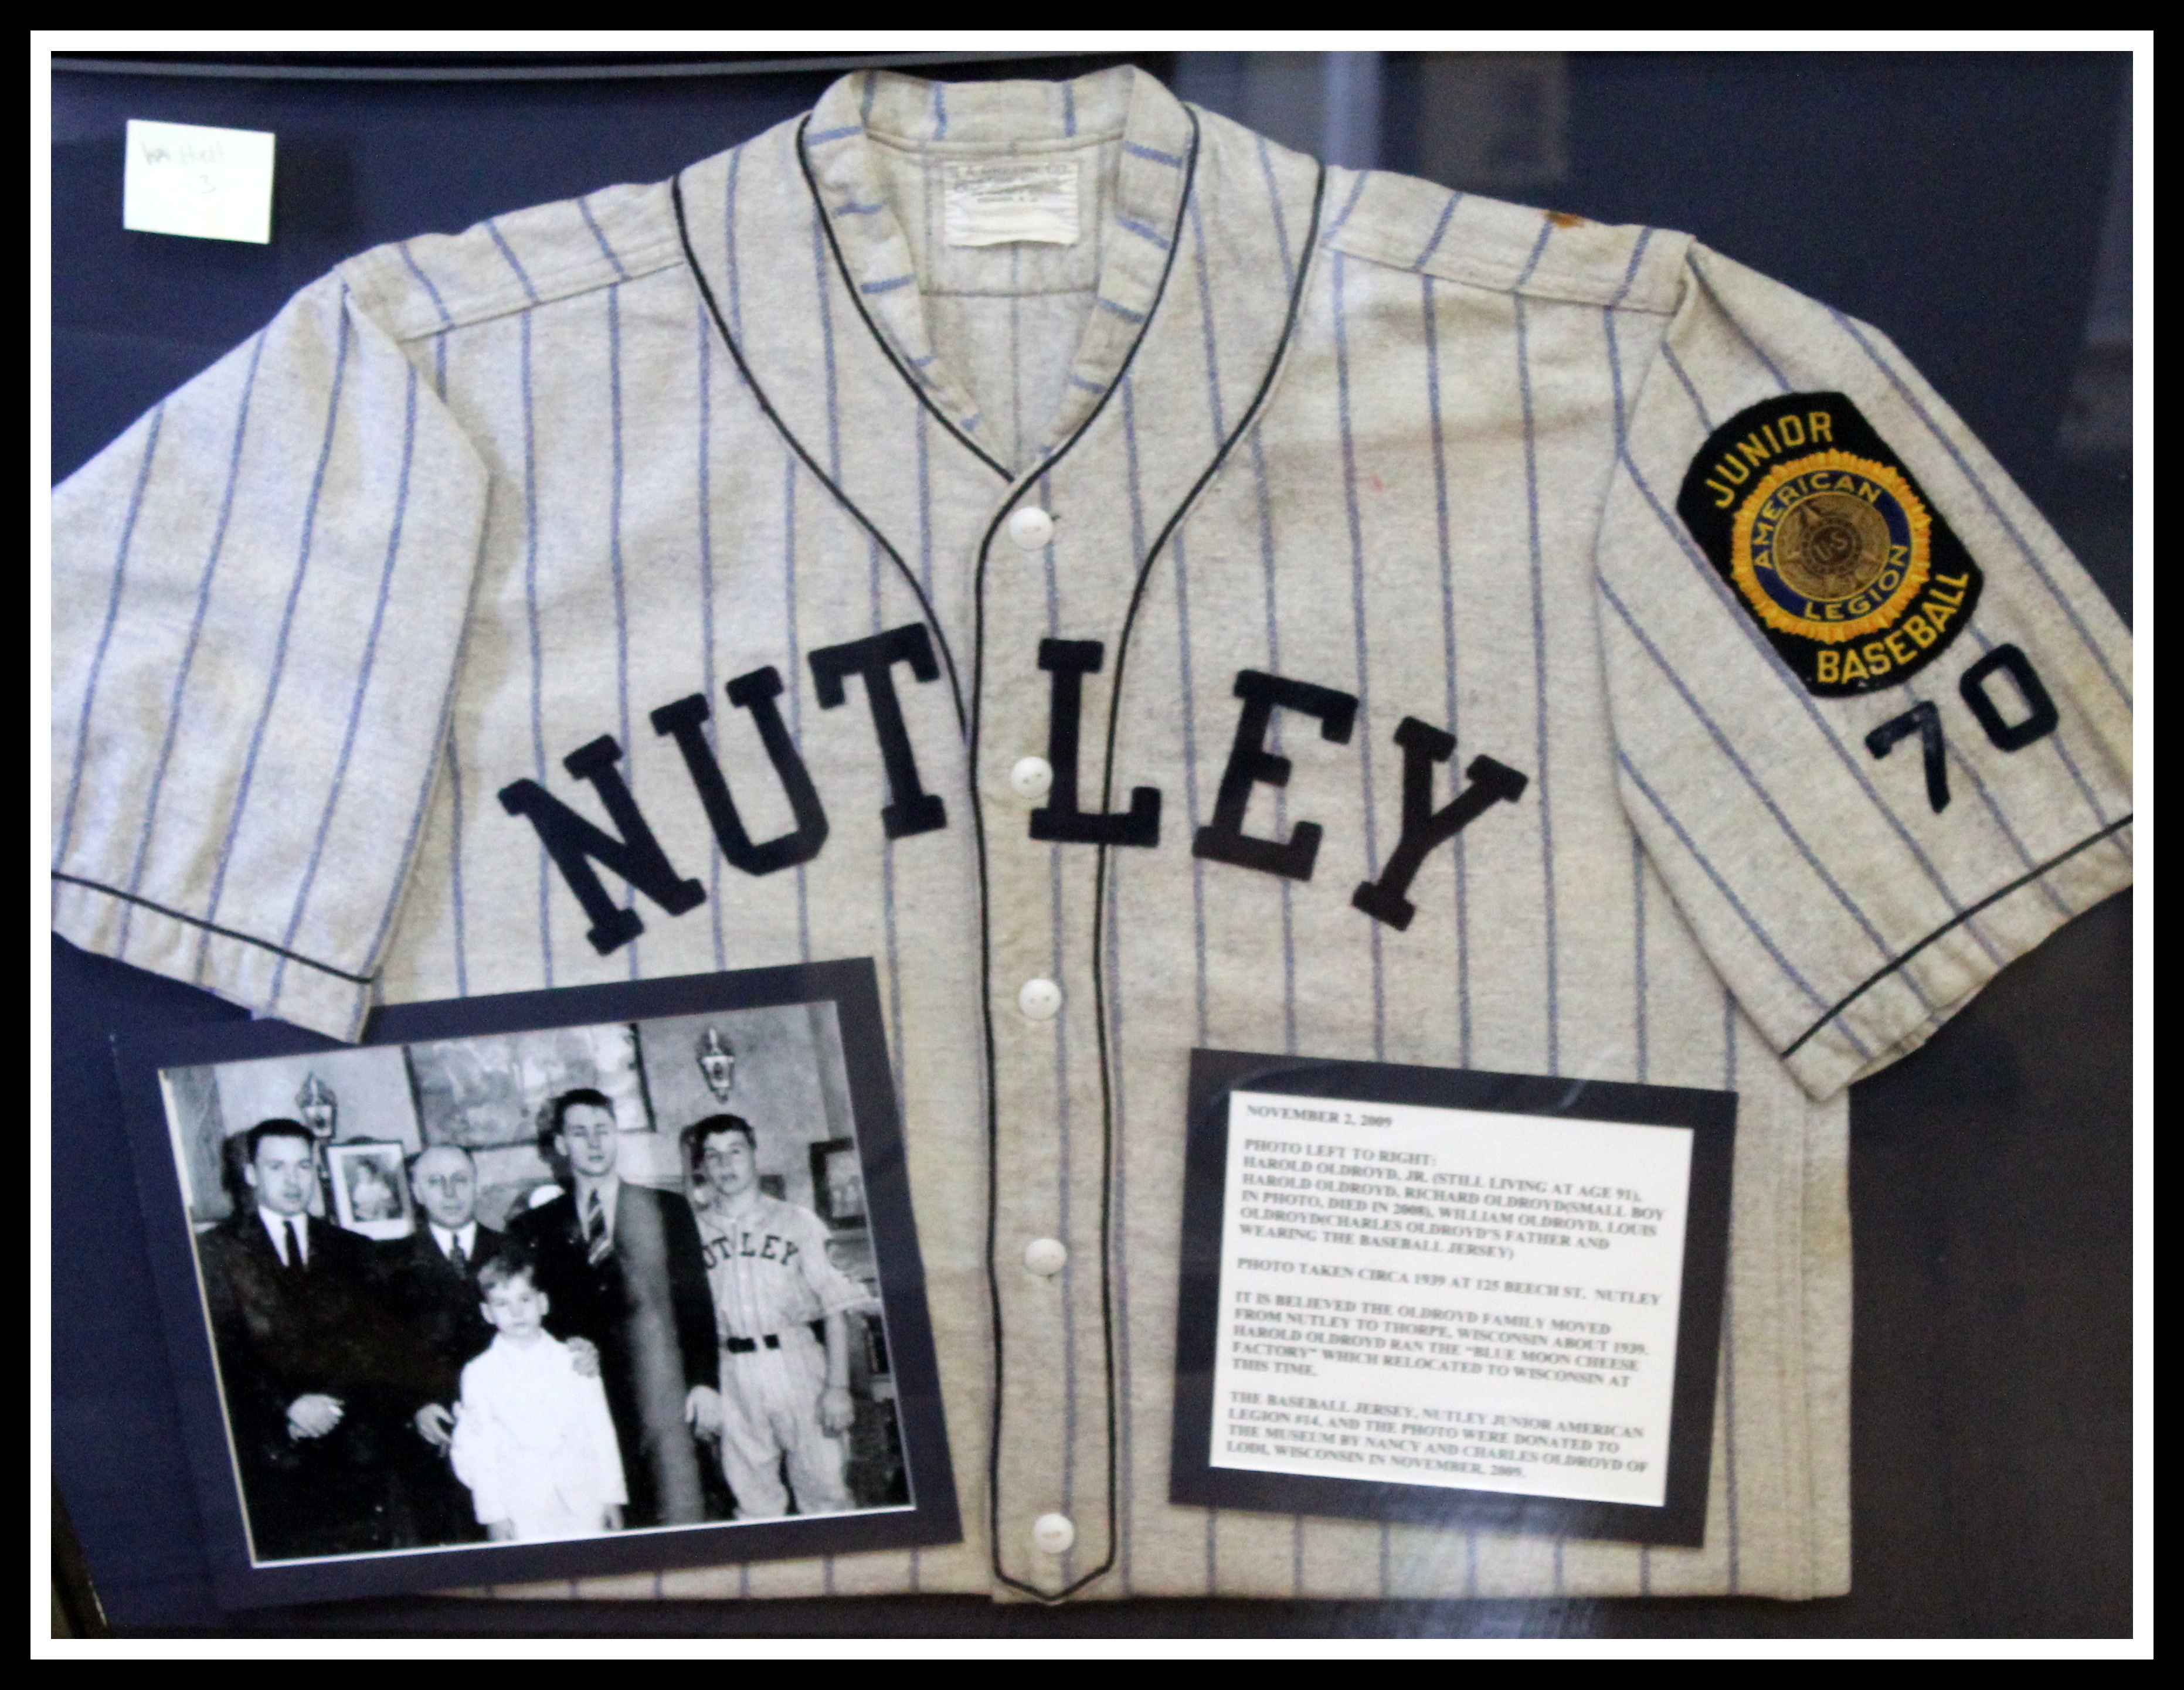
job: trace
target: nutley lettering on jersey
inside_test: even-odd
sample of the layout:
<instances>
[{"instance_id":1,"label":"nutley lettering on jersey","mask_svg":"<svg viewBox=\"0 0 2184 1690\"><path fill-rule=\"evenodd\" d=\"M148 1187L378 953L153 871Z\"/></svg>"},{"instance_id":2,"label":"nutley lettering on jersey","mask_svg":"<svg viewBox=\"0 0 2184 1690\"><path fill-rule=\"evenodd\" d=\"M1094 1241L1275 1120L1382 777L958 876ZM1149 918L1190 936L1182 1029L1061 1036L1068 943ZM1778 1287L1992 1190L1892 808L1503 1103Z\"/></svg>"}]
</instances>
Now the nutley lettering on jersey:
<instances>
[{"instance_id":1,"label":"nutley lettering on jersey","mask_svg":"<svg viewBox=\"0 0 2184 1690\"><path fill-rule=\"evenodd\" d=\"M566 754L563 767L592 787L616 831L610 833L529 778L513 781L497 793L507 813L528 820L591 921L588 939L604 955L631 942L645 928L636 910L616 904L598 873L604 866L673 916L704 903L704 887L671 865L618 769L623 748L605 734ZM742 873L761 876L816 859L830 834L824 805L777 703L786 683L769 664L732 680L724 689L731 707L747 711L790 809L794 827L767 842L751 840L704 728L712 711L704 694L692 694L650 712L655 732L676 742L723 857ZM1233 683L1241 709L1210 822L1196 830L1190 849L1195 857L1308 882L1324 832L1321 824L1301 820L1284 841L1246 833L1244 822L1254 787L1287 785L1292 764L1266 745L1277 709L1316 719L1323 739L1343 745L1351 740L1359 701L1351 694L1300 680L1245 669ZM926 625L916 622L808 653L820 708L844 707L850 679L862 683L889 795L880 813L886 837L896 840L947 827L945 800L924 788L897 690L897 668L906 667L914 684L937 681L940 668ZM1407 716L1392 736L1404 759L1400 839L1378 876L1354 888L1352 907L1400 931L1416 914L1406 892L1429 855L1496 804L1518 801L1529 777L1485 755L1472 758L1448 803L1434 808L1435 768L1451 760L1457 745L1453 733ZM1080 730L1084 675L1101 672L1102 642L1042 639L1037 664L1050 676L1048 759L1055 775L1049 803L1028 814L1028 836L1036 840L1151 848L1159 846L1162 793L1150 786L1134 788L1126 810L1097 814L1080 808Z\"/></svg>"}]
</instances>

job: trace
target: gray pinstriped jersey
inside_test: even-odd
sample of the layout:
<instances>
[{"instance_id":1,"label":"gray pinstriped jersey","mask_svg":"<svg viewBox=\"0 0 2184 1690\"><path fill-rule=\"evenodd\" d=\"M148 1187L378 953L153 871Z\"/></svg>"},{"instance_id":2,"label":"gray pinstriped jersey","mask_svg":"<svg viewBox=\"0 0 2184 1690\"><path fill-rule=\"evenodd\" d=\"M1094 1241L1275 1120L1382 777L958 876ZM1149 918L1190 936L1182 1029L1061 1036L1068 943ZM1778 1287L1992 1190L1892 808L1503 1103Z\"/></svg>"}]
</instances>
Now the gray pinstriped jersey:
<instances>
[{"instance_id":1,"label":"gray pinstriped jersey","mask_svg":"<svg viewBox=\"0 0 2184 1690\"><path fill-rule=\"evenodd\" d=\"M270 328L153 411L56 495L56 926L75 942L315 1027L353 1035L368 1003L840 957L878 962L969 1541L960 1548L585 1582L585 1593L685 1595L927 1589L1283 1596L1840 1592L1848 1582L1847 1082L1915 1046L2000 967L2130 876L2127 637L2045 523L1886 338L1673 233L1581 224L1390 175L1319 169L1122 70L1057 86L848 78L811 114L653 187L619 188L367 253L301 294ZM1182 1509L1166 1500L1184 1077L1193 1046L1726 1087L1740 1096L1730 1275L1705 1548L1674 1550ZM1790 395L1823 395L1885 442L1894 505L1953 534L1982 585L1956 625L1884 625L1855 648L1783 631L1680 499L1725 452L1727 509L1795 443L1738 421ZM1087 214L1074 244L948 245L945 164L1000 155L1078 164ZM1483 756L1526 782L1407 864L1405 771L1420 759L1436 809ZM1062 670L1082 698L1077 805L1017 797L1011 767L1044 753ZM1798 667L1808 646L1897 665L1884 686L1829 694ZM549 850L551 800L597 828L590 904ZM693 782L716 759L740 819L724 835ZM1028 1524L1050 1510L1077 1522L1068 1554L1035 1550ZM1032 1237L1070 1247L1052 1279L1021 1270ZM1061 1013L1027 1020L1017 987L1058 981ZM788 796L782 758L808 771L823 829ZM1002 531L1019 506L1053 515L1029 550ZM1400 926L1352 896L1377 884L1412 911Z\"/></svg>"},{"instance_id":2,"label":"gray pinstriped jersey","mask_svg":"<svg viewBox=\"0 0 2184 1690\"><path fill-rule=\"evenodd\" d=\"M863 1299L866 1291L833 1266L826 1251L827 1229L812 1210L759 1193L733 1215L715 1205L695 1209L722 1338L755 1339L841 1311Z\"/></svg>"}]
</instances>

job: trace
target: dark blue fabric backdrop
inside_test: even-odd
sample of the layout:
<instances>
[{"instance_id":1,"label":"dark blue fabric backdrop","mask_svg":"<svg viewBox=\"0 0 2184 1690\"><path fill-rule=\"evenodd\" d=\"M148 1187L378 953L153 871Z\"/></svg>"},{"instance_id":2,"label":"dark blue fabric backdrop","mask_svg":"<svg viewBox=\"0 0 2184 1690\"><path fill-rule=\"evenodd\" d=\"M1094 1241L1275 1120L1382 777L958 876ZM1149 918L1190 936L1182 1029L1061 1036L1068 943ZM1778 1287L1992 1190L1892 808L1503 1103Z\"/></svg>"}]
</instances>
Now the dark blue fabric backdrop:
<instances>
[{"instance_id":1,"label":"dark blue fabric backdrop","mask_svg":"<svg viewBox=\"0 0 2184 1690\"><path fill-rule=\"evenodd\" d=\"M2036 498L2069 498L2083 471L2059 464L2054 438L2083 332L2126 61L2121 55L1583 55L1572 61L1572 175L1550 197L1592 218L1673 226L1880 327L1899 343ZM152 403L262 325L295 290L365 247L619 182L655 181L809 107L828 75L508 82L297 81L58 74L53 85L53 473L64 477ZM212 998L53 941L53 1411L55 1472L111 1616L125 1628L154 1631L224 1624L210 1608L106 1044L109 1028L240 1015ZM275 240L264 247L125 232L120 225L123 124L130 117L265 130L279 135ZM2072 992L2103 1033L2101 1107L2127 1108L2128 931L2121 899L2074 940ZM1891 1290L1891 1252L1929 1260L1933 1205L1922 1200L1892 1233L1891 1211L1859 1209L1859 1319ZM2095 1396L2086 1414L2113 1431L2128 1332L2112 1320L2094 1347L2042 1351L2039 1376ZM1859 1098L1861 1124L1878 1108L1916 1113L1933 1101L1922 1074L1956 1097L1969 1016ZM1889 1359L1886 1393L1963 1389L1924 1351ZM1407 167L1403 63L1390 55L1384 162ZM1992 1205L2028 1254L2048 1246L2030 1187ZM1072 75L1113 58L980 65L945 75ZM2069 1303L2114 1296L2120 1256L2111 1252L2070 1282ZM2083 1203L2128 1199L2128 1159L2109 1155ZM2014 1586L1964 1611L1975 1629L2017 1628L1980 1615L2026 1613ZM1860 1449L1858 1532L1896 1504L1868 1485L1877 1467ZM2087 560L2127 607L2127 554ZM2123 1606L2055 1608L2061 1628L2082 1632ZM1863 1325L1860 1392L1876 1388ZM1872 1592L1867 1536L1859 1535L1861 1592ZM2052 1430L2084 1459L2085 1439L2064 1424ZM2029 1106L2014 1084L1991 1109ZM2116 1483L2113 1460L2079 1486ZM2012 1331L2048 1331L2018 1312ZM2045 950L2027 969L2060 970Z\"/></svg>"}]
</instances>

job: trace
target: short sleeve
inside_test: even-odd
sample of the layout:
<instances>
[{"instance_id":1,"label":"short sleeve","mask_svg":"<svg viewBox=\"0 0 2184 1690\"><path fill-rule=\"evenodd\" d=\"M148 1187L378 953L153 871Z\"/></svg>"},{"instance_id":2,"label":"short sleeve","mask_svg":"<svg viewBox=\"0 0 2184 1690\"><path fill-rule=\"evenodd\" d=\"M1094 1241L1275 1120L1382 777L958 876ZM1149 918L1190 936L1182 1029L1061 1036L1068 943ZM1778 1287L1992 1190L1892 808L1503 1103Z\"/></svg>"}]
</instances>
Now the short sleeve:
<instances>
[{"instance_id":1,"label":"short sleeve","mask_svg":"<svg viewBox=\"0 0 2184 1690\"><path fill-rule=\"evenodd\" d=\"M827 1247L832 1235L826 1223L811 1211L799 1209L797 1224L805 1281L821 1304L822 1314L831 1316L863 1302L870 1294L865 1287L840 1270L833 1264Z\"/></svg>"},{"instance_id":2,"label":"short sleeve","mask_svg":"<svg viewBox=\"0 0 2184 1690\"><path fill-rule=\"evenodd\" d=\"M1915 1047L2009 961L2131 879L2131 664L2128 631L2056 535L1950 409L1880 332L1694 246L1678 308L1637 385L1598 542L1600 616L1622 800L1650 858L1737 1001L1813 1096L1822 1098Z\"/></svg>"},{"instance_id":3,"label":"short sleeve","mask_svg":"<svg viewBox=\"0 0 2184 1690\"><path fill-rule=\"evenodd\" d=\"M432 388L335 276L300 292L267 328L164 401L55 491L53 503L54 927L75 943L342 1038L359 1032L437 767L486 507L487 474Z\"/></svg>"}]
</instances>

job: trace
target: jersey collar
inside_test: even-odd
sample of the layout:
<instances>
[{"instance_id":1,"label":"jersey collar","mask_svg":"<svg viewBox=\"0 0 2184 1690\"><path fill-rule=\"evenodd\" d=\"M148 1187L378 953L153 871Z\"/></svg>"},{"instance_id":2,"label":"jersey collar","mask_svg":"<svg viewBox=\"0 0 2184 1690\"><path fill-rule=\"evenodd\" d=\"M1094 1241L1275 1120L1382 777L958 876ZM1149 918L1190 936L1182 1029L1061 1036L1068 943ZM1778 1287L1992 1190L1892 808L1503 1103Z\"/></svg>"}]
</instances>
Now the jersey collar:
<instances>
[{"instance_id":1,"label":"jersey collar","mask_svg":"<svg viewBox=\"0 0 2184 1690\"><path fill-rule=\"evenodd\" d=\"M859 72L830 86L800 131L801 161L843 280L883 350L950 429L983 458L977 406L967 391L933 352L910 246L889 204L874 147L909 147L935 158L990 156L996 146L1031 154L1108 137L1122 142L1114 190L1101 230L1096 302L1075 353L1065 399L1044 434L1022 455L1028 472L1073 436L1119 376L1157 306L1184 214L1197 140L1190 113L1151 76L1127 65L1063 83L939 84L883 72Z\"/></svg>"}]
</instances>

